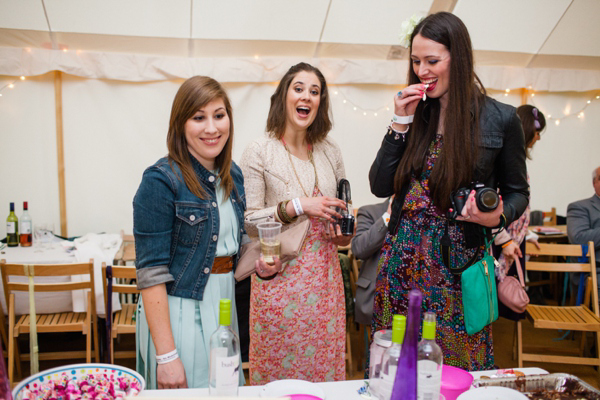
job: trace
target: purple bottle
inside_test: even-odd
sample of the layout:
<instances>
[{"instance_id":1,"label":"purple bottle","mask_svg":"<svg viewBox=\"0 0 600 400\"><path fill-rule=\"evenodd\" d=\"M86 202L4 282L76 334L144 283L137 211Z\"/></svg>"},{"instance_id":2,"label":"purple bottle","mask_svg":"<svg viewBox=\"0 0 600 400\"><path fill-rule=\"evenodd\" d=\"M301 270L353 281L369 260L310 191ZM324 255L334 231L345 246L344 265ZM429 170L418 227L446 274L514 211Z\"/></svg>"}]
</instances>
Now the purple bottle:
<instances>
[{"instance_id":1,"label":"purple bottle","mask_svg":"<svg viewBox=\"0 0 600 400\"><path fill-rule=\"evenodd\" d=\"M419 334L419 330L421 322L421 315L422 293L414 288L409 294L409 305L406 334L402 347L393 388L390 400L417 400L417 355Z\"/></svg>"}]
</instances>

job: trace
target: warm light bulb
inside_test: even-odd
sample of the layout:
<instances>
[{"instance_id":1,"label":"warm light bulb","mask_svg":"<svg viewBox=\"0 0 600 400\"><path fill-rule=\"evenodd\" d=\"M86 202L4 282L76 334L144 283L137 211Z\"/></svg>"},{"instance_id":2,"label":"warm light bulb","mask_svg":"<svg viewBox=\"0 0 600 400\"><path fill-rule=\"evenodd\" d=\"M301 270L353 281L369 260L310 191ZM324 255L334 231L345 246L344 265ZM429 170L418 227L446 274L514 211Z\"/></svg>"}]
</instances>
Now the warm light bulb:
<instances>
[{"instance_id":1,"label":"warm light bulb","mask_svg":"<svg viewBox=\"0 0 600 400\"><path fill-rule=\"evenodd\" d=\"M365 112L363 112L363 115L366 116L368 114Z\"/></svg>"},{"instance_id":2,"label":"warm light bulb","mask_svg":"<svg viewBox=\"0 0 600 400\"><path fill-rule=\"evenodd\" d=\"M21 76L20 78L21 80L25 80L26 79L25 76Z\"/></svg>"},{"instance_id":3,"label":"warm light bulb","mask_svg":"<svg viewBox=\"0 0 600 400\"><path fill-rule=\"evenodd\" d=\"M389 107L384 108L387 110L385 111L389 111L390 110Z\"/></svg>"},{"instance_id":4,"label":"warm light bulb","mask_svg":"<svg viewBox=\"0 0 600 400\"><path fill-rule=\"evenodd\" d=\"M507 88L505 91L506 93L510 93L510 89Z\"/></svg>"},{"instance_id":5,"label":"warm light bulb","mask_svg":"<svg viewBox=\"0 0 600 400\"><path fill-rule=\"evenodd\" d=\"M530 84L528 88L531 89L532 89L532 86Z\"/></svg>"},{"instance_id":6,"label":"warm light bulb","mask_svg":"<svg viewBox=\"0 0 600 400\"><path fill-rule=\"evenodd\" d=\"M14 88L14 84L10 83L12 84L10 84L7 86L11 89Z\"/></svg>"},{"instance_id":7,"label":"warm light bulb","mask_svg":"<svg viewBox=\"0 0 600 400\"><path fill-rule=\"evenodd\" d=\"M581 113L580 111L579 118L584 117L584 112L582 111Z\"/></svg>"},{"instance_id":8,"label":"warm light bulb","mask_svg":"<svg viewBox=\"0 0 600 400\"><path fill-rule=\"evenodd\" d=\"M548 119L552 118L551 114L548 114Z\"/></svg>"},{"instance_id":9,"label":"warm light bulb","mask_svg":"<svg viewBox=\"0 0 600 400\"><path fill-rule=\"evenodd\" d=\"M376 118L378 114L375 112L374 115Z\"/></svg>"},{"instance_id":10,"label":"warm light bulb","mask_svg":"<svg viewBox=\"0 0 600 400\"><path fill-rule=\"evenodd\" d=\"M25 50L30 53L31 52L31 48L27 47Z\"/></svg>"},{"instance_id":11,"label":"warm light bulb","mask_svg":"<svg viewBox=\"0 0 600 400\"><path fill-rule=\"evenodd\" d=\"M0 98L2 96L1 92L0 94Z\"/></svg>"},{"instance_id":12,"label":"warm light bulb","mask_svg":"<svg viewBox=\"0 0 600 400\"><path fill-rule=\"evenodd\" d=\"M337 95L338 93L338 91L334 91L334 95Z\"/></svg>"},{"instance_id":13,"label":"warm light bulb","mask_svg":"<svg viewBox=\"0 0 600 400\"><path fill-rule=\"evenodd\" d=\"M254 58L255 59L259 59L259 55L255 55Z\"/></svg>"},{"instance_id":14,"label":"warm light bulb","mask_svg":"<svg viewBox=\"0 0 600 400\"><path fill-rule=\"evenodd\" d=\"M591 102L591 100L589 100L588 99L587 104L590 104Z\"/></svg>"},{"instance_id":15,"label":"warm light bulb","mask_svg":"<svg viewBox=\"0 0 600 400\"><path fill-rule=\"evenodd\" d=\"M531 97L534 97L535 95L535 93L533 93L532 92Z\"/></svg>"},{"instance_id":16,"label":"warm light bulb","mask_svg":"<svg viewBox=\"0 0 600 400\"><path fill-rule=\"evenodd\" d=\"M555 122L555 126L556 124L557 126L560 124L560 120L557 119Z\"/></svg>"},{"instance_id":17,"label":"warm light bulb","mask_svg":"<svg viewBox=\"0 0 600 400\"><path fill-rule=\"evenodd\" d=\"M508 93L505 93L504 96L507 97L508 95Z\"/></svg>"},{"instance_id":18,"label":"warm light bulb","mask_svg":"<svg viewBox=\"0 0 600 400\"><path fill-rule=\"evenodd\" d=\"M597 98L595 99L600 99L600 95L599 95L595 97Z\"/></svg>"},{"instance_id":19,"label":"warm light bulb","mask_svg":"<svg viewBox=\"0 0 600 400\"><path fill-rule=\"evenodd\" d=\"M353 107L353 110L356 111L357 109L357 107Z\"/></svg>"},{"instance_id":20,"label":"warm light bulb","mask_svg":"<svg viewBox=\"0 0 600 400\"><path fill-rule=\"evenodd\" d=\"M347 101L345 98L343 101L344 105Z\"/></svg>"}]
</instances>

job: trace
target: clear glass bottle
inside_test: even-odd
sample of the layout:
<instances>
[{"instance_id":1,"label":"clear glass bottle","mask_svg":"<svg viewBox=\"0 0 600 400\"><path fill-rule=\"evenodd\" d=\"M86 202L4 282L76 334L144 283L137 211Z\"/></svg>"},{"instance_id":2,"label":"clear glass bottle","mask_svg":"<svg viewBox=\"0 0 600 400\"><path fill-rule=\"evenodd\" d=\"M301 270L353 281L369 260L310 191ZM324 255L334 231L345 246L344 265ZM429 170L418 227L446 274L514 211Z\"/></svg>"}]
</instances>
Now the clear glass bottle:
<instances>
[{"instance_id":1,"label":"clear glass bottle","mask_svg":"<svg viewBox=\"0 0 600 400\"><path fill-rule=\"evenodd\" d=\"M10 211L6 221L7 223L6 227L7 235L7 246L14 247L18 246L19 242L19 237L18 233L19 229L18 224L18 219L14 212L14 204L12 201L10 204Z\"/></svg>"},{"instance_id":2,"label":"clear glass bottle","mask_svg":"<svg viewBox=\"0 0 600 400\"><path fill-rule=\"evenodd\" d=\"M32 245L32 220L28 212L28 202L24 200L23 205L23 213L20 219L20 245L23 247L28 247Z\"/></svg>"},{"instance_id":3,"label":"clear glass bottle","mask_svg":"<svg viewBox=\"0 0 600 400\"><path fill-rule=\"evenodd\" d=\"M231 328L231 299L220 299L219 326L210 339L209 392L211 396L238 396L240 366L240 343L238 335Z\"/></svg>"},{"instance_id":4,"label":"clear glass bottle","mask_svg":"<svg viewBox=\"0 0 600 400\"><path fill-rule=\"evenodd\" d=\"M436 331L436 315L432 312L428 312L424 314L423 329L423 335L418 347L418 360L417 364L418 376L418 400L438 400L440 395L443 358L443 354L441 349L435 341Z\"/></svg>"},{"instance_id":5,"label":"clear glass bottle","mask_svg":"<svg viewBox=\"0 0 600 400\"><path fill-rule=\"evenodd\" d=\"M393 315L392 334L392 343L390 347L385 350L382 357L380 379L377 389L377 398L380 400L390 400L395 379L403 341L406 329L406 317L402 315Z\"/></svg>"}]
</instances>

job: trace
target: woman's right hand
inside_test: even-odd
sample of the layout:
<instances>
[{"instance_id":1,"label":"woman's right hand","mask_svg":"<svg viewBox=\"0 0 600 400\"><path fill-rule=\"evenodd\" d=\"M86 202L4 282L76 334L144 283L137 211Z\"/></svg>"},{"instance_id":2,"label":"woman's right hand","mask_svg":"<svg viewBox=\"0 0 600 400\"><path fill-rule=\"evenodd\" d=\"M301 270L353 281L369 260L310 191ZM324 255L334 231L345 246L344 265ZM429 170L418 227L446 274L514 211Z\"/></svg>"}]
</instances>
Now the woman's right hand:
<instances>
[{"instance_id":1,"label":"woman's right hand","mask_svg":"<svg viewBox=\"0 0 600 400\"><path fill-rule=\"evenodd\" d=\"M184 367L180 358L175 359L175 360L165 364L158 364L156 369L157 389L169 389L188 388Z\"/></svg>"},{"instance_id":2,"label":"woman's right hand","mask_svg":"<svg viewBox=\"0 0 600 400\"><path fill-rule=\"evenodd\" d=\"M345 202L337 198L322 196L317 196L319 197L300 198L300 201L304 214L310 217L314 217L323 218L331 222L335 222L334 217L339 218L343 217L335 210L335 207L339 207L346 210Z\"/></svg>"},{"instance_id":3,"label":"woman's right hand","mask_svg":"<svg viewBox=\"0 0 600 400\"><path fill-rule=\"evenodd\" d=\"M419 102L423 97L425 89L425 84L414 84L402 89L394 98L395 114L399 116L407 116L414 115L417 106Z\"/></svg>"}]
</instances>

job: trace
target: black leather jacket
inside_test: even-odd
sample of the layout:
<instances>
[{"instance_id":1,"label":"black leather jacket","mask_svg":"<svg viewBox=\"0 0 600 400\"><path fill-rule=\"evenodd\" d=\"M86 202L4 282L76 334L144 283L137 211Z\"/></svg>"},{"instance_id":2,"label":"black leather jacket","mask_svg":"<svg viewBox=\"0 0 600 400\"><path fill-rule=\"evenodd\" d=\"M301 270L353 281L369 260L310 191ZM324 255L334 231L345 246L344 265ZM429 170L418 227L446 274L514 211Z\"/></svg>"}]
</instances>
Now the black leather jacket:
<instances>
[{"instance_id":1,"label":"black leather jacket","mask_svg":"<svg viewBox=\"0 0 600 400\"><path fill-rule=\"evenodd\" d=\"M507 226L522 215L529 201L529 186L527 182L525 141L520 120L514 107L487 97L480 116L481 123L480 136L480 153L474 178L488 187L499 188L504 204L504 211ZM401 136L397 141L395 135L387 134L384 139L370 170L369 176L372 193L379 197L388 197L394 193L394 179L396 171L406 146L405 142ZM395 197L392 207L392 214L389 225L389 230L393 235L397 229L408 184L404 189L401 194ZM469 223L465 223L466 232L474 232L477 225Z\"/></svg>"}]
</instances>

